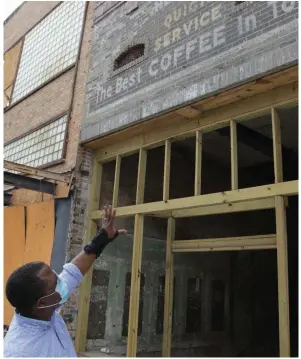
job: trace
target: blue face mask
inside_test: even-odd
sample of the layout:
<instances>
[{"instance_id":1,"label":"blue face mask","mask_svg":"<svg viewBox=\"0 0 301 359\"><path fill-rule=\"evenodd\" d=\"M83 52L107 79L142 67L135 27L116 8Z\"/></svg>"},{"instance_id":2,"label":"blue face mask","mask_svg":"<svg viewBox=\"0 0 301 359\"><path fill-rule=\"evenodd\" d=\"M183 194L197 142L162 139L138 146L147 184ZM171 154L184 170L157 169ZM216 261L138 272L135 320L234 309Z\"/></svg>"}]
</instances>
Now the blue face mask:
<instances>
[{"instance_id":1,"label":"blue face mask","mask_svg":"<svg viewBox=\"0 0 301 359\"><path fill-rule=\"evenodd\" d=\"M69 293L67 284L59 278L57 274L55 273L57 277L57 284L54 292L46 296L41 297L40 299L42 298L46 298L53 295L53 294L57 293L60 295L61 299L59 302L48 306L38 307L38 309L48 308L51 307L61 305L67 302L67 301L69 297Z\"/></svg>"}]
</instances>

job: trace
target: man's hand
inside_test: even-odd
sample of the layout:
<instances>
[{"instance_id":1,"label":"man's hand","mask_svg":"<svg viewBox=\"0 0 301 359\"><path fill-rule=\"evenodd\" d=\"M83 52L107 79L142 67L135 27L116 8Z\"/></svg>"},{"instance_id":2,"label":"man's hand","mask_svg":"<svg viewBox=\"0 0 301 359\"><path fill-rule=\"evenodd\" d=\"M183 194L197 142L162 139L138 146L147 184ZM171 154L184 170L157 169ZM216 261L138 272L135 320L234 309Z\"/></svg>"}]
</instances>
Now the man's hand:
<instances>
[{"instance_id":1,"label":"man's hand","mask_svg":"<svg viewBox=\"0 0 301 359\"><path fill-rule=\"evenodd\" d=\"M127 230L123 229L117 230L115 226L116 210L112 208L111 204L107 207L106 205L104 208L102 222L102 228L106 230L108 234L109 239L114 239L118 232L118 235L123 234L127 234Z\"/></svg>"},{"instance_id":2,"label":"man's hand","mask_svg":"<svg viewBox=\"0 0 301 359\"><path fill-rule=\"evenodd\" d=\"M104 208L103 220L102 227L105 231L101 231L96 234L89 244L85 246L83 251L73 259L72 263L78 267L82 274L85 275L93 263L96 258L100 255L106 246L120 234L128 234L126 229L117 230L114 223L116 215L116 211L110 206Z\"/></svg>"}]
</instances>

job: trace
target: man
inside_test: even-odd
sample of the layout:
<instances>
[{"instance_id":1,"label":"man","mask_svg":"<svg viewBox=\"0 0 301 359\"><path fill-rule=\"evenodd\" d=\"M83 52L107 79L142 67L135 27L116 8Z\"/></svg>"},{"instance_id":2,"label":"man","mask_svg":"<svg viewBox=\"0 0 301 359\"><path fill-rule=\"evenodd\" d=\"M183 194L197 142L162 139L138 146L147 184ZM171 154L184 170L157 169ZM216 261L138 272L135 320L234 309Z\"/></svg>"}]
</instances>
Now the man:
<instances>
[{"instance_id":1,"label":"man","mask_svg":"<svg viewBox=\"0 0 301 359\"><path fill-rule=\"evenodd\" d=\"M72 262L64 265L63 272L59 276L46 264L42 262L32 262L24 265L12 273L7 282L6 289L6 296L10 303L16 310L4 342L4 357L77 357L72 341L62 317L58 314L58 310L62 304L66 302L72 293L80 283L83 277L92 265L94 261L102 252L108 243L115 239L118 235L127 233L126 229L116 230L114 223L116 211L111 206L104 208L104 213L102 229Z\"/></svg>"}]
</instances>

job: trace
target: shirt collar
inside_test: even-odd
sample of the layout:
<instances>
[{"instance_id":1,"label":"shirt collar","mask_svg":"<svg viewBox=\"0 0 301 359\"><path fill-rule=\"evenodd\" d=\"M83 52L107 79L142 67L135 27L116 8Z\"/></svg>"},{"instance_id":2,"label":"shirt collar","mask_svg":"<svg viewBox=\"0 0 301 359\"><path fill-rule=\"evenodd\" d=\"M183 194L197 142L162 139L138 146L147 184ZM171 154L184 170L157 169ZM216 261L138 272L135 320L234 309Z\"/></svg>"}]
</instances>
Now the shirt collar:
<instances>
[{"instance_id":1,"label":"shirt collar","mask_svg":"<svg viewBox=\"0 0 301 359\"><path fill-rule=\"evenodd\" d=\"M33 326L46 329L51 327L51 321L46 321L25 317L19 314L15 311L15 318L18 325L23 326Z\"/></svg>"}]
</instances>

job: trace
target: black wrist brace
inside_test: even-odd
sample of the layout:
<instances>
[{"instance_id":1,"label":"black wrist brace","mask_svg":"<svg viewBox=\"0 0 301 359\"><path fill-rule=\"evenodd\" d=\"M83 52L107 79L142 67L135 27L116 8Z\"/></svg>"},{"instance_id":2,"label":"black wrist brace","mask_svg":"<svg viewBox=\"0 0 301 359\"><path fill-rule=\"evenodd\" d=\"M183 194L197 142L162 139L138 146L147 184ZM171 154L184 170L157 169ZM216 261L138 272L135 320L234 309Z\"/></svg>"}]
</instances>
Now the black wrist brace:
<instances>
[{"instance_id":1,"label":"black wrist brace","mask_svg":"<svg viewBox=\"0 0 301 359\"><path fill-rule=\"evenodd\" d=\"M90 254L95 254L97 259L98 258L108 244L114 240L118 235L118 231L117 230L114 236L114 237L110 239L108 238L108 234L106 230L102 228L95 236L91 241L91 242L87 244L84 248L85 253Z\"/></svg>"}]
</instances>

